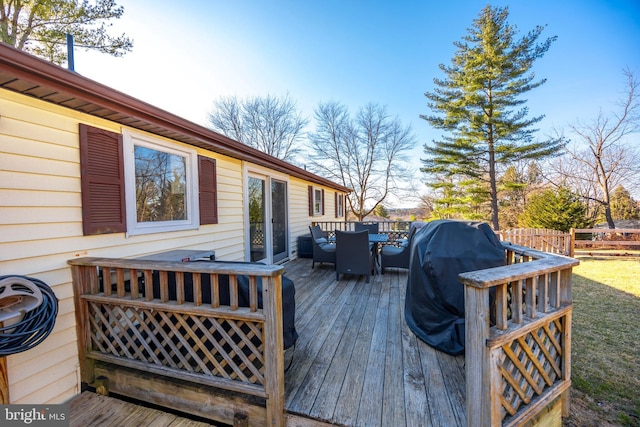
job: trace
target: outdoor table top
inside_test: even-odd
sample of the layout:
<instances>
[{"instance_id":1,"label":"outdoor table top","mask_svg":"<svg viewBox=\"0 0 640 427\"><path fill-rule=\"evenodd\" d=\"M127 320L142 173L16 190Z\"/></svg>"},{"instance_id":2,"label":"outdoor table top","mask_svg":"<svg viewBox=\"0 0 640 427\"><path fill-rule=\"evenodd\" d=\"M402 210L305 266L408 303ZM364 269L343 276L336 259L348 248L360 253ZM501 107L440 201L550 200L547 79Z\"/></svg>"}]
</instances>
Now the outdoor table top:
<instances>
[{"instance_id":1,"label":"outdoor table top","mask_svg":"<svg viewBox=\"0 0 640 427\"><path fill-rule=\"evenodd\" d=\"M369 242L372 243L382 243L387 242L389 238L388 234L384 233L369 233ZM335 242L335 237L332 237L328 239L330 240L328 241Z\"/></svg>"},{"instance_id":2,"label":"outdoor table top","mask_svg":"<svg viewBox=\"0 0 640 427\"><path fill-rule=\"evenodd\" d=\"M387 242L389 238L388 234L384 233L370 233L369 236L369 241L375 243L380 243Z\"/></svg>"}]
</instances>

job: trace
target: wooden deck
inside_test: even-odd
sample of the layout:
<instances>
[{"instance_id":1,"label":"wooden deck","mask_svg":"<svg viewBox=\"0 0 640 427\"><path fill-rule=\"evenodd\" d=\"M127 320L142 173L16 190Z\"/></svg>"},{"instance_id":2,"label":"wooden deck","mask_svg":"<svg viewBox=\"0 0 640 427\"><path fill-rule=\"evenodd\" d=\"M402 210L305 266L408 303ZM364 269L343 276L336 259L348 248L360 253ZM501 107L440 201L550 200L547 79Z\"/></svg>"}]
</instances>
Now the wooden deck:
<instances>
[{"instance_id":1,"label":"wooden deck","mask_svg":"<svg viewBox=\"0 0 640 427\"><path fill-rule=\"evenodd\" d=\"M299 336L296 346L286 351L285 363L290 364L285 374L285 407L288 425L307 426L324 423L348 426L466 426L464 356L453 357L433 349L418 339L407 327L404 318L404 300L407 275L406 270L390 269L383 275L375 275L368 285L363 277L343 276L340 281L335 281L335 271L330 264L318 265L312 270L310 259L299 259L285 264L285 275L294 281L296 289L296 326ZM71 421L79 419L77 413L87 413L84 402L71 406ZM100 406L89 410L96 421L100 419ZM130 406L128 410L134 411L135 406Z\"/></svg>"},{"instance_id":2,"label":"wooden deck","mask_svg":"<svg viewBox=\"0 0 640 427\"><path fill-rule=\"evenodd\" d=\"M384 275L376 275L370 284L366 284L363 277L344 277L336 282L333 266L325 263L311 270L311 260L299 259L285 265L285 275L294 281L296 288L296 325L299 335L295 350L287 350L286 358L294 357L285 375L286 412L312 419L345 426L428 426L433 425L466 426L464 356L453 357L433 349L418 339L406 325L404 318L404 298L408 271L400 269L388 269Z\"/></svg>"}]
</instances>

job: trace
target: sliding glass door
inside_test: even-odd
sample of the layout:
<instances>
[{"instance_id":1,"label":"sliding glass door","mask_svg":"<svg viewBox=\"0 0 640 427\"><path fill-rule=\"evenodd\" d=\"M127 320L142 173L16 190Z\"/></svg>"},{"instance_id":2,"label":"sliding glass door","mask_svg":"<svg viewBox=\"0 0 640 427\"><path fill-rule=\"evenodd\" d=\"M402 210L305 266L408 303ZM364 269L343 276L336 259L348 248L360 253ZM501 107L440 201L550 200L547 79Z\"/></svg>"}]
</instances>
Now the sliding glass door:
<instances>
[{"instance_id":1,"label":"sliding glass door","mask_svg":"<svg viewBox=\"0 0 640 427\"><path fill-rule=\"evenodd\" d=\"M287 208L287 193L286 182L271 179L271 190L272 238L273 262L276 263L288 257L288 247L287 243L288 239Z\"/></svg>"},{"instance_id":2,"label":"sliding glass door","mask_svg":"<svg viewBox=\"0 0 640 427\"><path fill-rule=\"evenodd\" d=\"M265 180L257 177L249 177L248 193L249 217L249 234L250 262L263 261L267 259L265 242L266 214Z\"/></svg>"},{"instance_id":3,"label":"sliding glass door","mask_svg":"<svg viewBox=\"0 0 640 427\"><path fill-rule=\"evenodd\" d=\"M270 263L276 263L288 258L288 229L287 182L267 176L252 175L248 179L248 205L249 245L249 259L253 262L260 261Z\"/></svg>"}]
</instances>

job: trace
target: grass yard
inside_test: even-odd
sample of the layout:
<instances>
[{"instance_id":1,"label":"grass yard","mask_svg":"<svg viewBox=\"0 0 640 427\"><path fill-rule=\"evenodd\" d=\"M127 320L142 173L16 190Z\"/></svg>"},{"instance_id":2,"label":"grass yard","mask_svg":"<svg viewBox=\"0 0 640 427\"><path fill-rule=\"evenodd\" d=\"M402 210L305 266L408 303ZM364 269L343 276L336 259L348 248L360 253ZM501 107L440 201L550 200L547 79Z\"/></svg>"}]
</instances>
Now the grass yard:
<instances>
[{"instance_id":1,"label":"grass yard","mask_svg":"<svg viewBox=\"0 0 640 427\"><path fill-rule=\"evenodd\" d=\"M580 258L581 264L573 270L573 299L574 303L572 337L572 395L570 416L565 424L572 427L607 426L640 426L640 260L636 258L586 258Z\"/></svg>"}]
</instances>

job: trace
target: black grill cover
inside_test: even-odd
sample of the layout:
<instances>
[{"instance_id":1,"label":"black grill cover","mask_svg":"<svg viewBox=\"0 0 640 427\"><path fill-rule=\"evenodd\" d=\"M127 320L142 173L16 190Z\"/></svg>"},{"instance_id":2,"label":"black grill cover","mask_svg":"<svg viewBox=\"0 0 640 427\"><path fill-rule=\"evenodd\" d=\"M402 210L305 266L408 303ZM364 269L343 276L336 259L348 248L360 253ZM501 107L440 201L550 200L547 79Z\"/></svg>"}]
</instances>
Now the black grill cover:
<instances>
[{"instance_id":1,"label":"black grill cover","mask_svg":"<svg viewBox=\"0 0 640 427\"><path fill-rule=\"evenodd\" d=\"M487 223L444 220L437 220L428 223L416 233L412 242L410 263L405 305L405 318L410 329L422 340L433 347L446 353L456 355L464 352L465 328L464 285L457 280L460 273L505 265L505 253L498 238Z\"/></svg>"}]
</instances>

